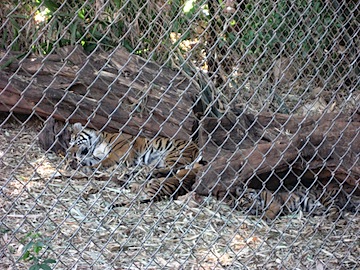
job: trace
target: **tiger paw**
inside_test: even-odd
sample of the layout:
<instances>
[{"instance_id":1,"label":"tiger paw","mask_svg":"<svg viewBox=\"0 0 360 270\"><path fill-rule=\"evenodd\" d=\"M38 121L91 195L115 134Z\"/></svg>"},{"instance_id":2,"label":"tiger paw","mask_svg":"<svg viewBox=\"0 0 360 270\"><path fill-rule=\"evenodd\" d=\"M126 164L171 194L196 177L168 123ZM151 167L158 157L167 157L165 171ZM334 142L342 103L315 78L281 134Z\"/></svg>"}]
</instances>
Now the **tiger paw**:
<instances>
[{"instance_id":1,"label":"tiger paw","mask_svg":"<svg viewBox=\"0 0 360 270\"><path fill-rule=\"evenodd\" d=\"M139 192L141 188L141 184L137 183L131 183L130 185L129 183L129 188L132 193L137 193Z\"/></svg>"}]
</instances>

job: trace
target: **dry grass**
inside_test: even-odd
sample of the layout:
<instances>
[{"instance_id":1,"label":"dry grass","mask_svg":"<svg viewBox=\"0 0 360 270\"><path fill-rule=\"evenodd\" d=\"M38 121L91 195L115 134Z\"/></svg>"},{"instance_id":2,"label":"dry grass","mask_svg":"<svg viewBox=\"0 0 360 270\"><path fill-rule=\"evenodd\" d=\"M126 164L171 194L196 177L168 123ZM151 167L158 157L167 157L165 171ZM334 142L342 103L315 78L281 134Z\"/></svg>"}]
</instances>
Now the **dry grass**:
<instances>
[{"instance_id":1,"label":"dry grass","mask_svg":"<svg viewBox=\"0 0 360 270\"><path fill-rule=\"evenodd\" d=\"M98 181L93 179L59 176L59 171L68 175L74 172L63 171L65 163L61 158L45 153L38 145L36 139L39 122L32 121L27 124L7 123L0 127L0 181L1 185L0 202L2 206L0 217L0 263L2 269L29 269L30 263L19 260L24 246L27 242L23 240L27 233L35 231L50 239L49 248L42 250L43 258L54 258L57 262L54 268L59 269L220 269L226 268L232 269L354 269L359 267L358 259L360 255L359 222L359 215L344 214L346 218L335 223L319 217L305 219L300 216L282 217L271 224L267 224L255 217L248 217L211 198L206 198L200 203L192 194L182 197L178 200L149 204L137 204L135 200L129 207L110 210L106 207L115 201L127 200L135 195L111 181Z\"/></svg>"}]
</instances>

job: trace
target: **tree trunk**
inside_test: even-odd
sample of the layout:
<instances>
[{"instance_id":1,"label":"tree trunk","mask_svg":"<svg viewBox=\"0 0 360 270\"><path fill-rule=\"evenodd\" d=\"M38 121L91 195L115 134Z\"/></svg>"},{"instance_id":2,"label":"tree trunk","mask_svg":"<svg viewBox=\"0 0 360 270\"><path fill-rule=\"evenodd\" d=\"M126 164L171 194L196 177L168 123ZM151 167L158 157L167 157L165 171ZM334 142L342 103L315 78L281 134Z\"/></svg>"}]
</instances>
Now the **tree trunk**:
<instances>
[{"instance_id":1,"label":"tree trunk","mask_svg":"<svg viewBox=\"0 0 360 270\"><path fill-rule=\"evenodd\" d=\"M199 90L186 77L175 71L145 60L135 55L131 55L121 48L112 54L104 53L88 56L84 53L81 47L64 47L57 54L43 59L37 58L28 58L19 62L14 55L10 56L0 52L2 63L8 64L6 68L0 71L0 111L6 111L29 114L34 112L40 116L49 117L72 123L77 122L84 124L88 123L89 127L116 132L123 131L129 134L147 136L162 136L179 138L187 140L192 136L192 129L195 119L192 111L193 101Z\"/></svg>"}]
</instances>

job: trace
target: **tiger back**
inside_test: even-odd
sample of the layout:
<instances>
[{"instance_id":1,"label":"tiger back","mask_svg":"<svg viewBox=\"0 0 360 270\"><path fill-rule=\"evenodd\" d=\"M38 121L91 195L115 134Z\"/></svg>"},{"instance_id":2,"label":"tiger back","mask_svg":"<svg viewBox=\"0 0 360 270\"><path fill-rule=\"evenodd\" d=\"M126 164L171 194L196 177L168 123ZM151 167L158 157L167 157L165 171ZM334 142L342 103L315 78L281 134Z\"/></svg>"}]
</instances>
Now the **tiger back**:
<instances>
[{"instance_id":1,"label":"tiger back","mask_svg":"<svg viewBox=\"0 0 360 270\"><path fill-rule=\"evenodd\" d=\"M338 186L323 186L317 184L310 188L306 188L302 186L294 190L294 192L279 194L283 199L287 208L287 212L290 213L294 212L300 209L305 213L318 216L325 215L331 219L336 219L342 216L344 210L351 212L355 212L359 205L358 197L354 195L350 196L344 190Z\"/></svg>"},{"instance_id":2,"label":"tiger back","mask_svg":"<svg viewBox=\"0 0 360 270\"><path fill-rule=\"evenodd\" d=\"M196 159L199 152L197 146L192 142L182 140L159 137L152 140L142 137L136 137L123 133L114 133L100 132L83 127L79 122L72 126L71 133L70 151L80 167L94 167L101 166L107 168L115 165L122 164L128 167L139 166L149 166L155 168L171 168L169 167L181 168L189 164Z\"/></svg>"},{"instance_id":3,"label":"tiger back","mask_svg":"<svg viewBox=\"0 0 360 270\"><path fill-rule=\"evenodd\" d=\"M300 209L306 215L314 215L318 216L325 215L331 218L337 218L341 215L340 211L345 210L355 212L359 207L359 199L353 195L351 201L345 193L345 192L337 188L332 189L324 188L317 185L310 188L298 187L290 191L282 190L276 192L272 192L268 190L258 190L250 188L239 187L236 191L236 208L254 215L263 215L264 219L272 220L281 215L285 215L297 213ZM233 198L230 202L231 206L234 206Z\"/></svg>"},{"instance_id":4,"label":"tiger back","mask_svg":"<svg viewBox=\"0 0 360 270\"><path fill-rule=\"evenodd\" d=\"M199 153L197 146L193 142L189 142L184 140L163 138L164 137L157 137L152 141L148 141L148 147L140 157L141 161L138 161L137 164L144 164L148 166L153 166L157 168L167 168L171 167L182 168L192 163L197 157Z\"/></svg>"},{"instance_id":5,"label":"tiger back","mask_svg":"<svg viewBox=\"0 0 360 270\"><path fill-rule=\"evenodd\" d=\"M289 214L298 212L300 210L306 214L319 215L326 213L326 209L322 202L322 198L320 191L313 188L308 189L302 186L297 188L290 191L282 191L278 192L277 196L279 196L284 206L284 214Z\"/></svg>"},{"instance_id":6,"label":"tiger back","mask_svg":"<svg viewBox=\"0 0 360 270\"><path fill-rule=\"evenodd\" d=\"M236 209L243 211L251 215L259 216L263 215L265 219L269 219L272 220L281 213L282 209L282 201L279 196L274 196L274 194L268 190L259 190L248 188L241 187L236 189L236 195L237 199L235 201L231 200L230 204L232 207L236 207Z\"/></svg>"}]
</instances>

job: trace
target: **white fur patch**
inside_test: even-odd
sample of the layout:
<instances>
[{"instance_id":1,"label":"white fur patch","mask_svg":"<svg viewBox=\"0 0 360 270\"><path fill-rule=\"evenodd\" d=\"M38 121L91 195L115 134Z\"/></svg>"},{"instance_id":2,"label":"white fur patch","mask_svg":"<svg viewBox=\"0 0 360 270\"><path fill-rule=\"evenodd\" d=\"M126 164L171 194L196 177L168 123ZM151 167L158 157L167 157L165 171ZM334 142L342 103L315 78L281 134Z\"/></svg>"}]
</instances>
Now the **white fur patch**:
<instances>
[{"instance_id":1,"label":"white fur patch","mask_svg":"<svg viewBox=\"0 0 360 270\"><path fill-rule=\"evenodd\" d=\"M100 143L102 144L96 145L98 146L94 149L93 156L94 156L100 159L103 159L107 157L111 150L108 143L104 142Z\"/></svg>"}]
</instances>

